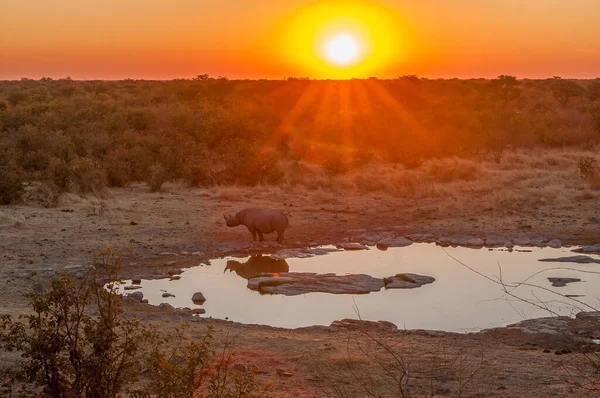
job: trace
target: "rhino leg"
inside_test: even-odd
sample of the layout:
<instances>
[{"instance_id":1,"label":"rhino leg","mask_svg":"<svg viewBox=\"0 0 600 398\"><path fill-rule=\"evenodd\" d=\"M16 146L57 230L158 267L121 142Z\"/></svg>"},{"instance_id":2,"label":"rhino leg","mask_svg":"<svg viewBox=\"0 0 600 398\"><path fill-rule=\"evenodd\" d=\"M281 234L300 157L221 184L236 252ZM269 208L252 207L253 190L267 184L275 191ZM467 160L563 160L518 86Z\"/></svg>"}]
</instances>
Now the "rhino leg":
<instances>
[{"instance_id":1,"label":"rhino leg","mask_svg":"<svg viewBox=\"0 0 600 398\"><path fill-rule=\"evenodd\" d=\"M253 237L253 241L257 240L256 239L256 230L252 227L249 226L247 227L249 231L252 235Z\"/></svg>"},{"instance_id":2,"label":"rhino leg","mask_svg":"<svg viewBox=\"0 0 600 398\"><path fill-rule=\"evenodd\" d=\"M284 232L282 231L277 231L277 241L278 243L282 243L282 242L284 238Z\"/></svg>"},{"instance_id":3,"label":"rhino leg","mask_svg":"<svg viewBox=\"0 0 600 398\"><path fill-rule=\"evenodd\" d=\"M263 235L261 231L259 230L257 230L258 236L259 236L259 240L262 242L264 239L263 240Z\"/></svg>"}]
</instances>

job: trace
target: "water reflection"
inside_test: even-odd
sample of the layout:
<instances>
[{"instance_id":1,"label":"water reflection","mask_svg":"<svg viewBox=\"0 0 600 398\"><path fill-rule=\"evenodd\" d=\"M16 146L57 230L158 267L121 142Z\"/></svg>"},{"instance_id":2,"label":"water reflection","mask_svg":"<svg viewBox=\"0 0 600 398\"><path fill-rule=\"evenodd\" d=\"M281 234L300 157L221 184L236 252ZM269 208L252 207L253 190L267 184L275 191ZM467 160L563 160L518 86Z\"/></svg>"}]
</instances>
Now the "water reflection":
<instances>
[{"instance_id":1,"label":"water reflection","mask_svg":"<svg viewBox=\"0 0 600 398\"><path fill-rule=\"evenodd\" d=\"M284 273L289 272L289 266L286 260L281 259L277 260L273 259L268 256L258 255L250 257L246 262L242 263L235 260L228 260L224 271L234 272L241 277L245 279L249 279L264 273Z\"/></svg>"},{"instance_id":2,"label":"water reflection","mask_svg":"<svg viewBox=\"0 0 600 398\"><path fill-rule=\"evenodd\" d=\"M201 291L207 300L202 306L206 311L206 316L246 323L255 323L283 327L296 327L314 325L328 325L335 320L357 317L356 308L363 319L391 321L402 328L412 329L417 328L456 331L472 331L509 324L524 319L550 315L533 304L540 303L562 315L572 315L578 311L567 298L554 295L553 290L565 296L579 296L578 300L595 308L599 307L600 264L573 264L563 268L560 263L539 262L539 258L562 257L572 254L569 248L517 248L513 251L443 247L423 243L385 251L367 250L356 252L344 251L305 258L289 258L285 260L273 260L268 255L252 257L239 261L229 258L211 260L211 266L199 266L183 270L180 280L160 279L142 281L140 292L154 305L166 302L176 307L191 307L193 294ZM331 273L339 275L354 274L366 274L376 278L383 278L400 273L415 273L434 277L436 281L426 289L390 289L363 295L312 293L295 296L263 295L247 287L248 279L261 273L283 273L292 272ZM581 282L569 283L562 287L552 287L548 278L579 278ZM510 291L522 300L507 296L499 280L513 286L523 281L528 283ZM176 297L161 297L165 290Z\"/></svg>"}]
</instances>

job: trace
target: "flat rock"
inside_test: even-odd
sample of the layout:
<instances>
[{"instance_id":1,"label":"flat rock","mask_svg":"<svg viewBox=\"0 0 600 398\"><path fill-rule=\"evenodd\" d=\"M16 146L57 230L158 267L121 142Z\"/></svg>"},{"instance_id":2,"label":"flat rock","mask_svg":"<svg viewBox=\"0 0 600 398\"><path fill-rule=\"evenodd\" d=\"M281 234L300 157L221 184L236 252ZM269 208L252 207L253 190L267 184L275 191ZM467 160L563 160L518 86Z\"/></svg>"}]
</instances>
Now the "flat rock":
<instances>
[{"instance_id":1,"label":"flat rock","mask_svg":"<svg viewBox=\"0 0 600 398\"><path fill-rule=\"evenodd\" d=\"M452 244L452 237L448 236L443 236L439 238L438 238L435 243L440 246L444 247L451 246Z\"/></svg>"},{"instance_id":2,"label":"flat rock","mask_svg":"<svg viewBox=\"0 0 600 398\"><path fill-rule=\"evenodd\" d=\"M465 236L463 237L459 237L458 244L459 246L474 247L480 247L484 246L484 240L480 238L469 236Z\"/></svg>"},{"instance_id":3,"label":"flat rock","mask_svg":"<svg viewBox=\"0 0 600 398\"><path fill-rule=\"evenodd\" d=\"M562 287L566 286L567 283L580 282L581 280L582 279L574 278L554 277L550 277L546 278L552 283L552 286L557 287Z\"/></svg>"},{"instance_id":4,"label":"flat rock","mask_svg":"<svg viewBox=\"0 0 600 398\"><path fill-rule=\"evenodd\" d=\"M507 329L519 329L526 333L540 333L556 335L564 333L564 331L569 325L569 317L561 316L556 317L548 317L525 320L517 323L506 326Z\"/></svg>"},{"instance_id":5,"label":"flat rock","mask_svg":"<svg viewBox=\"0 0 600 398\"><path fill-rule=\"evenodd\" d=\"M489 234L485 239L485 244L486 246L495 247L508 247L506 246L512 244L513 243L504 236L495 234Z\"/></svg>"},{"instance_id":6,"label":"flat rock","mask_svg":"<svg viewBox=\"0 0 600 398\"><path fill-rule=\"evenodd\" d=\"M354 242L344 242L336 245L336 247L340 248L344 250L368 250L368 246L360 243Z\"/></svg>"},{"instance_id":7,"label":"flat rock","mask_svg":"<svg viewBox=\"0 0 600 398\"><path fill-rule=\"evenodd\" d=\"M538 261L546 262L577 263L581 264L596 263L600 263L600 259L596 259L592 257L583 255L577 255L575 256L571 256L555 258L549 258L539 259Z\"/></svg>"},{"instance_id":8,"label":"flat rock","mask_svg":"<svg viewBox=\"0 0 600 398\"><path fill-rule=\"evenodd\" d=\"M427 234L413 233L415 234L410 234L406 236L406 237L414 242L426 242L431 243L429 242L434 242L437 240L435 235L431 234Z\"/></svg>"},{"instance_id":9,"label":"flat rock","mask_svg":"<svg viewBox=\"0 0 600 398\"><path fill-rule=\"evenodd\" d=\"M125 285L124 290L128 291L133 290L141 289L142 287L138 285L129 285L131 286L126 286Z\"/></svg>"},{"instance_id":10,"label":"flat rock","mask_svg":"<svg viewBox=\"0 0 600 398\"><path fill-rule=\"evenodd\" d=\"M429 276L425 276L411 273L401 273L391 277L383 279L385 284L386 289L404 289L417 288L425 284L429 284L434 282L435 278Z\"/></svg>"},{"instance_id":11,"label":"flat rock","mask_svg":"<svg viewBox=\"0 0 600 398\"><path fill-rule=\"evenodd\" d=\"M171 297L175 297L176 296L170 293L166 292L162 294L162 297L165 298Z\"/></svg>"},{"instance_id":12,"label":"flat rock","mask_svg":"<svg viewBox=\"0 0 600 398\"><path fill-rule=\"evenodd\" d=\"M590 254L600 254L600 244L596 244L594 245L589 245L580 247L571 251L575 252Z\"/></svg>"},{"instance_id":13,"label":"flat rock","mask_svg":"<svg viewBox=\"0 0 600 398\"><path fill-rule=\"evenodd\" d=\"M270 257L275 260L284 260L290 258L306 258L313 257L317 255L322 255L327 254L333 252L339 251L338 249L330 248L322 248L316 247L314 248L306 248L286 249L282 249L275 252Z\"/></svg>"},{"instance_id":14,"label":"flat rock","mask_svg":"<svg viewBox=\"0 0 600 398\"><path fill-rule=\"evenodd\" d=\"M576 314L576 318L579 319L589 319L593 320L598 321L600 320L600 311L583 311Z\"/></svg>"},{"instance_id":15,"label":"flat rock","mask_svg":"<svg viewBox=\"0 0 600 398\"><path fill-rule=\"evenodd\" d=\"M140 302L144 299L143 294L142 292L137 291L132 293L127 294L127 297L136 301Z\"/></svg>"},{"instance_id":16,"label":"flat rock","mask_svg":"<svg viewBox=\"0 0 600 398\"><path fill-rule=\"evenodd\" d=\"M356 319L344 319L340 320L337 320L331 323L330 327L335 328L355 329L372 328L374 327L393 331L397 331L398 327L394 324L390 322L386 321L372 321Z\"/></svg>"},{"instance_id":17,"label":"flat rock","mask_svg":"<svg viewBox=\"0 0 600 398\"><path fill-rule=\"evenodd\" d=\"M420 284L407 281L393 277L391 278L386 280L385 288L388 289L406 289L417 288L421 286Z\"/></svg>"},{"instance_id":18,"label":"flat rock","mask_svg":"<svg viewBox=\"0 0 600 398\"><path fill-rule=\"evenodd\" d=\"M378 248L401 247L405 247L411 245L412 245L412 241L403 237L399 236L399 237L392 238L388 238L378 241L377 244L376 244Z\"/></svg>"},{"instance_id":19,"label":"flat rock","mask_svg":"<svg viewBox=\"0 0 600 398\"><path fill-rule=\"evenodd\" d=\"M252 278L248 280L247 287L252 290L270 294L280 294L288 296L292 296L315 292L319 292L335 294L366 294L379 291L384 287L384 280L363 274L340 275L330 274L302 273L298 273L288 273L280 275L264 275Z\"/></svg>"},{"instance_id":20,"label":"flat rock","mask_svg":"<svg viewBox=\"0 0 600 398\"><path fill-rule=\"evenodd\" d=\"M512 237L512 242L515 244L513 245L522 246L527 246L531 245L531 239L527 236L519 236L515 237Z\"/></svg>"},{"instance_id":21,"label":"flat rock","mask_svg":"<svg viewBox=\"0 0 600 398\"><path fill-rule=\"evenodd\" d=\"M394 239L395 237L395 233L393 232L370 232L361 235L360 240L365 241L372 245L373 245L381 241L389 239Z\"/></svg>"},{"instance_id":22,"label":"flat rock","mask_svg":"<svg viewBox=\"0 0 600 398\"><path fill-rule=\"evenodd\" d=\"M476 247L480 247L484 246L484 240L480 238L475 237L466 235L460 235L456 236L443 236L436 240L436 244L444 247L447 246L455 246Z\"/></svg>"}]
</instances>

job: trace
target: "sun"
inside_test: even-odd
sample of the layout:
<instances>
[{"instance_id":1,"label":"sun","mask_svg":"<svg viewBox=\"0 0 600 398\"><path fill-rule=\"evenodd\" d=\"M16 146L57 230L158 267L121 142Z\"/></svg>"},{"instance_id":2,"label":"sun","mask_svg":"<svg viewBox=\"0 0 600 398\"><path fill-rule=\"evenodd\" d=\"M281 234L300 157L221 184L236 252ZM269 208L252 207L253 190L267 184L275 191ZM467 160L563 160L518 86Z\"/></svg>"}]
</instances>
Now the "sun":
<instances>
[{"instance_id":1,"label":"sun","mask_svg":"<svg viewBox=\"0 0 600 398\"><path fill-rule=\"evenodd\" d=\"M397 11L382 5L376 0L302 0L304 4L279 21L264 38L266 43L277 37L272 46L293 73L319 79L340 79L363 78L387 74L406 60L405 52L409 47L406 38L410 36L404 20Z\"/></svg>"},{"instance_id":2,"label":"sun","mask_svg":"<svg viewBox=\"0 0 600 398\"><path fill-rule=\"evenodd\" d=\"M326 41L324 48L324 52L327 59L334 63L342 66L349 65L357 61L359 56L360 50L358 42L351 34L339 34Z\"/></svg>"}]
</instances>

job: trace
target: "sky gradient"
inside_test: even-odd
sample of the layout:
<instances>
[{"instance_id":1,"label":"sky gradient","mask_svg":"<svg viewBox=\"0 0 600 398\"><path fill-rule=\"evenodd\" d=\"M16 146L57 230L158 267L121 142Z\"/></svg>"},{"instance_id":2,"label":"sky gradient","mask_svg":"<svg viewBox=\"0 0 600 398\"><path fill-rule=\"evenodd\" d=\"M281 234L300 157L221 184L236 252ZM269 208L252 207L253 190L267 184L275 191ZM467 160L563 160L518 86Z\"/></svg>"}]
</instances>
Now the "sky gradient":
<instances>
[{"instance_id":1,"label":"sky gradient","mask_svg":"<svg viewBox=\"0 0 600 398\"><path fill-rule=\"evenodd\" d=\"M133 78L156 79L188 78L205 73L233 78L258 78L279 79L291 76L322 78L379 76L383 78L411 74L429 77L493 77L503 74L532 78L558 77L591 78L600 76L600 0L514 0L332 1L325 9L311 0L84 0L0 0L0 79L38 78L45 76L56 78L69 76L75 79L112 79ZM366 58L362 66L344 71L321 65L314 53L314 36L320 34L320 27L344 18L354 19L347 24L369 39L374 55Z\"/></svg>"}]
</instances>

